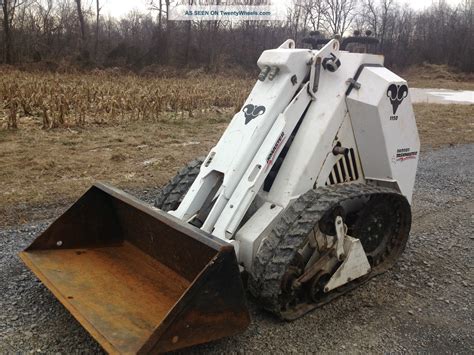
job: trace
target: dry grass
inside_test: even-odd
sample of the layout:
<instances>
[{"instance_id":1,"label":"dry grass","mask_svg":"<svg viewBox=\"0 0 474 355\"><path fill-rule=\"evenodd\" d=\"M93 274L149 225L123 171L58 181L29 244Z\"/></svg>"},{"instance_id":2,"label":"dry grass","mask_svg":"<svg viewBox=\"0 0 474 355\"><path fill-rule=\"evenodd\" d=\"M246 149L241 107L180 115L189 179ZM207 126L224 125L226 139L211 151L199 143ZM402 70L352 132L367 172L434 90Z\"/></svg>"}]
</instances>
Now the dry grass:
<instances>
[{"instance_id":1,"label":"dry grass","mask_svg":"<svg viewBox=\"0 0 474 355\"><path fill-rule=\"evenodd\" d=\"M474 105L449 105L415 104L414 108L422 146L424 150L431 148L435 148L447 145L474 143Z\"/></svg>"},{"instance_id":2,"label":"dry grass","mask_svg":"<svg viewBox=\"0 0 474 355\"><path fill-rule=\"evenodd\" d=\"M467 73L459 72L452 68L446 65L424 64L423 65L413 66L409 68L400 74L406 79L407 79L410 87L425 88L440 88L456 90L474 90L474 73Z\"/></svg>"},{"instance_id":3,"label":"dry grass","mask_svg":"<svg viewBox=\"0 0 474 355\"><path fill-rule=\"evenodd\" d=\"M23 123L23 129L15 131L0 130L0 222L14 218L16 224L26 218L27 211L20 212L23 205L37 205L44 203L69 202L84 192L93 182L101 180L123 188L129 188L164 185L167 179L188 161L197 156L205 154L215 143L227 124L222 119L208 119L200 121L189 120L185 122L157 123L153 122L146 124L135 122L124 124L82 129L71 129L47 131L39 129L36 125Z\"/></svg>"}]
</instances>

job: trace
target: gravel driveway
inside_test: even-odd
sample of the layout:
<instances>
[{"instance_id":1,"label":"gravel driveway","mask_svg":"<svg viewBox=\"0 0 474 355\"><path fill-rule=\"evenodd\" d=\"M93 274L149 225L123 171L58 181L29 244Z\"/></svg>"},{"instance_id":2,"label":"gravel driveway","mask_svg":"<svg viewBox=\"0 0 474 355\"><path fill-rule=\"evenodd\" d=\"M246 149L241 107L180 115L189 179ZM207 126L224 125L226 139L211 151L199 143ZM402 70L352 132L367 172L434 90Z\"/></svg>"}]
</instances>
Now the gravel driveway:
<instances>
[{"instance_id":1,"label":"gravel driveway","mask_svg":"<svg viewBox=\"0 0 474 355\"><path fill-rule=\"evenodd\" d=\"M414 198L412 234L406 252L394 268L350 293L292 323L281 322L259 310L250 302L253 321L249 329L241 335L189 349L192 352L273 352L277 351L352 352L391 352L474 353L473 296L474 277L473 273L474 217L473 183L474 179L474 145L463 145L422 153ZM69 353L74 352L101 352L100 348L51 294L18 259L17 253L34 239L35 235L46 227L50 220L0 231L0 353L25 352ZM150 202L156 190L137 194Z\"/></svg>"}]
</instances>

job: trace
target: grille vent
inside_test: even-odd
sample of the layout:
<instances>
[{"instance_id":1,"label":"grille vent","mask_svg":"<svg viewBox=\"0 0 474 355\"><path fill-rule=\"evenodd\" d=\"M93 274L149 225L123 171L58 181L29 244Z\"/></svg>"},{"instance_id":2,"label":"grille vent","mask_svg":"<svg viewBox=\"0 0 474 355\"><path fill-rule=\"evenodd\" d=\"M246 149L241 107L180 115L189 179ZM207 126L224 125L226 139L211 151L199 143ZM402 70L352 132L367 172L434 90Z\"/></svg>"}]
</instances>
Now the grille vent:
<instances>
[{"instance_id":1,"label":"grille vent","mask_svg":"<svg viewBox=\"0 0 474 355\"><path fill-rule=\"evenodd\" d=\"M331 185L354 181L358 180L359 176L359 173L354 153L354 149L350 148L347 155L342 156L335 164L326 182L326 186Z\"/></svg>"}]
</instances>

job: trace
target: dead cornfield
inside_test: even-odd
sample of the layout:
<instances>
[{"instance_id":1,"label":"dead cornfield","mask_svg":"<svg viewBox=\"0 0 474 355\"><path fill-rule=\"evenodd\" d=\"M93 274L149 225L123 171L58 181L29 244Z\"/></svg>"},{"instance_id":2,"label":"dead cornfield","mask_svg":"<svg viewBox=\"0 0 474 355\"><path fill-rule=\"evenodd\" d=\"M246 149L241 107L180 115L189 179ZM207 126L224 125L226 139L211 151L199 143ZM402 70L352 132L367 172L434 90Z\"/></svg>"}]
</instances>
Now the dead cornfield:
<instances>
[{"instance_id":1,"label":"dead cornfield","mask_svg":"<svg viewBox=\"0 0 474 355\"><path fill-rule=\"evenodd\" d=\"M242 77L233 77L229 80L213 75L201 74L197 77L191 72L179 79L173 78L162 78L131 74L120 74L113 71L96 70L86 74L65 74L37 72L30 73L3 67L0 71L0 93L1 103L0 108L3 112L3 125L9 128L17 128L21 120L25 118L34 120L44 129L63 127L82 126L89 124L111 124L127 121L151 121L180 119L222 110L239 108L251 88L252 81Z\"/></svg>"}]
</instances>

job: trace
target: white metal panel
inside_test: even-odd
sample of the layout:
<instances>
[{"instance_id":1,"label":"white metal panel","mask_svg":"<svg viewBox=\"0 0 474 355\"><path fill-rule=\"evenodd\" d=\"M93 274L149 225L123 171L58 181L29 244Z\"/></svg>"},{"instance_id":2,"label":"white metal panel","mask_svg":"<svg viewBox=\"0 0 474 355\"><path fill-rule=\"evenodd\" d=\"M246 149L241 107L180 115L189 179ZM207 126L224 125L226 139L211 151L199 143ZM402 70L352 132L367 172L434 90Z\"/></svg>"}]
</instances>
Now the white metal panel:
<instances>
[{"instance_id":1,"label":"white metal panel","mask_svg":"<svg viewBox=\"0 0 474 355\"><path fill-rule=\"evenodd\" d=\"M420 143L413 110L410 98L410 93L405 80L385 68L365 67L358 80L361 85L360 90L353 90L347 99L350 114L362 164L366 179L396 181L401 192L411 202L419 153ZM398 95L395 99L390 97L392 88ZM403 95L404 88L408 90L407 94Z\"/></svg>"},{"instance_id":2,"label":"white metal panel","mask_svg":"<svg viewBox=\"0 0 474 355\"><path fill-rule=\"evenodd\" d=\"M356 239L349 236L345 236L343 244L346 257L341 265L332 276L324 288L324 292L328 292L349 282L370 273L371 268L361 243L359 239Z\"/></svg>"},{"instance_id":3,"label":"white metal panel","mask_svg":"<svg viewBox=\"0 0 474 355\"><path fill-rule=\"evenodd\" d=\"M235 235L235 241L237 241L239 245L239 250L238 259L244 266L247 271L251 271L252 264L259 245L261 241L269 232L274 223L277 219L278 215L282 212L283 208L274 204L268 203L264 203Z\"/></svg>"}]
</instances>

